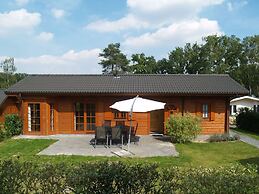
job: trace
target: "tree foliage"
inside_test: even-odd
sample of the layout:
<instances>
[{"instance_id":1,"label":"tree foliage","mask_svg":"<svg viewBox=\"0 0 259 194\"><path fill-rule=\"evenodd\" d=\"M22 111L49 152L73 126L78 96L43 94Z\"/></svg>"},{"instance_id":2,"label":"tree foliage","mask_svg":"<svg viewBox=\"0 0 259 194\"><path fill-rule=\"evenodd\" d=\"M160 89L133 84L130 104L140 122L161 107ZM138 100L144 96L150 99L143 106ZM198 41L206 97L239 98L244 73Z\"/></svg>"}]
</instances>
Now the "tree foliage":
<instances>
[{"instance_id":1,"label":"tree foliage","mask_svg":"<svg viewBox=\"0 0 259 194\"><path fill-rule=\"evenodd\" d=\"M148 56L148 57L143 53L139 54L133 54L131 60L133 64L130 67L130 71L135 74L151 74L155 72L156 72L156 63L157 63L154 57L152 56Z\"/></svg>"},{"instance_id":2,"label":"tree foliage","mask_svg":"<svg viewBox=\"0 0 259 194\"><path fill-rule=\"evenodd\" d=\"M14 58L7 58L0 63L0 67L2 70L2 72L0 72L0 88L7 88L14 84L22 79L27 76L26 74L16 73L16 67L14 63Z\"/></svg>"},{"instance_id":3,"label":"tree foliage","mask_svg":"<svg viewBox=\"0 0 259 194\"><path fill-rule=\"evenodd\" d=\"M147 56L143 53L139 54L133 54L131 58L131 62L129 65L129 61L126 57L119 49L120 45L119 43L109 45L100 55L100 56L105 58L99 63L103 65L103 73L111 73L115 71L119 73L124 72L138 74L228 74L237 81L249 90L250 94L259 95L259 35L251 36L246 37L242 40L235 36L223 36L212 35L203 38L202 44L194 43L195 44L187 43L182 47L177 47L169 52L168 58L164 58L157 61L154 56Z\"/></svg>"},{"instance_id":4,"label":"tree foliage","mask_svg":"<svg viewBox=\"0 0 259 194\"><path fill-rule=\"evenodd\" d=\"M126 55L123 54L120 49L120 44L118 43L114 43L116 44L109 44L108 47L103 49L102 53L99 54L99 57L101 57L101 60L99 64L102 65L104 75L105 74L114 74L123 73L128 71L128 66L129 62L126 56Z\"/></svg>"}]
</instances>

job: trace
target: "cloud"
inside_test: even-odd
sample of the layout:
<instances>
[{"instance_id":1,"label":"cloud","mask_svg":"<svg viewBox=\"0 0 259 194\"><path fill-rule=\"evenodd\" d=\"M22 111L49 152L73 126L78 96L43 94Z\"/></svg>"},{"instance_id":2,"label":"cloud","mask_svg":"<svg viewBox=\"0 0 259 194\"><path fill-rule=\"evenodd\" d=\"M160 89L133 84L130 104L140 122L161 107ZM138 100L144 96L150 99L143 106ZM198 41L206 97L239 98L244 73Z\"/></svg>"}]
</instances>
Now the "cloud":
<instances>
[{"instance_id":1,"label":"cloud","mask_svg":"<svg viewBox=\"0 0 259 194\"><path fill-rule=\"evenodd\" d=\"M15 63L19 72L34 73L73 73L77 74L88 73L101 73L101 66L98 64L99 60L98 56L101 50L97 48L95 49L87 50L83 50L78 52L71 50L61 55L44 55L36 57L22 58L15 58Z\"/></svg>"},{"instance_id":2,"label":"cloud","mask_svg":"<svg viewBox=\"0 0 259 194\"><path fill-rule=\"evenodd\" d=\"M31 29L40 24L41 20L41 14L40 14L36 12L31 13L29 12L25 9L18 9L20 10L15 10L8 12L0 13L0 35L3 34L5 34L11 31L19 30L23 29L21 30Z\"/></svg>"},{"instance_id":3,"label":"cloud","mask_svg":"<svg viewBox=\"0 0 259 194\"><path fill-rule=\"evenodd\" d=\"M170 45L182 45L187 42L193 42L201 40L201 36L202 37L213 34L221 34L220 28L217 21L214 21L206 19L201 19L197 20L189 20L177 23L174 23L166 27L158 29L157 31L151 33L149 32L139 36L133 37L129 37L123 42L123 46L135 49L139 49L155 47Z\"/></svg>"},{"instance_id":4,"label":"cloud","mask_svg":"<svg viewBox=\"0 0 259 194\"><path fill-rule=\"evenodd\" d=\"M127 4L131 12L143 13L148 14L152 14L160 12L165 12L170 11L172 15L175 10L179 13L178 9L181 8L182 15L189 14L182 11L183 10L187 10L185 9L192 10L192 12L195 12L199 11L204 7L205 7L213 5L217 5L223 3L224 0L159 0L161 1L153 0L127 0Z\"/></svg>"},{"instance_id":5,"label":"cloud","mask_svg":"<svg viewBox=\"0 0 259 194\"><path fill-rule=\"evenodd\" d=\"M129 28L136 28L134 29L144 28L148 26L149 25L147 22L139 20L133 15L128 15L118 20L114 21L102 20L98 20L87 25L85 28L88 29L94 30L100 32L111 32L125 30Z\"/></svg>"},{"instance_id":6,"label":"cloud","mask_svg":"<svg viewBox=\"0 0 259 194\"><path fill-rule=\"evenodd\" d=\"M230 11L231 12L239 9L243 7L249 3L246 1L233 2L229 1L231 2L227 2L227 7L229 12Z\"/></svg>"},{"instance_id":7,"label":"cloud","mask_svg":"<svg viewBox=\"0 0 259 194\"><path fill-rule=\"evenodd\" d=\"M54 34L49 32L41 32L36 38L41 41L46 41L44 42L50 41L54 38Z\"/></svg>"},{"instance_id":8,"label":"cloud","mask_svg":"<svg viewBox=\"0 0 259 194\"><path fill-rule=\"evenodd\" d=\"M63 17L64 17L65 13L65 11L61 9L52 9L51 12L54 18L55 17L57 19L59 19Z\"/></svg>"},{"instance_id":9,"label":"cloud","mask_svg":"<svg viewBox=\"0 0 259 194\"><path fill-rule=\"evenodd\" d=\"M127 0L128 12L125 16L117 20L112 21L105 19L98 20L91 23L86 26L87 29L95 30L99 32L115 32L129 29L152 28L159 28L165 25L169 25L175 22L184 21L190 19L197 18L200 11L206 7L221 4L225 1L223 0L158 0Z\"/></svg>"},{"instance_id":10,"label":"cloud","mask_svg":"<svg viewBox=\"0 0 259 194\"><path fill-rule=\"evenodd\" d=\"M15 3L19 6L23 6L29 3L29 0L15 0Z\"/></svg>"}]
</instances>

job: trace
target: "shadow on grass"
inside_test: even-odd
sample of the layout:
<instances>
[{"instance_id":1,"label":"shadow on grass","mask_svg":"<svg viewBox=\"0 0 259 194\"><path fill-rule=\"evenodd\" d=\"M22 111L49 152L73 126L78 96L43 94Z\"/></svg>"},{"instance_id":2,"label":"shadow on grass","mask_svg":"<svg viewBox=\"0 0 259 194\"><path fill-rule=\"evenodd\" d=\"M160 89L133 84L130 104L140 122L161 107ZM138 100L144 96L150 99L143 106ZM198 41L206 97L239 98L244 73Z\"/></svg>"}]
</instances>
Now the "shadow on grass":
<instances>
[{"instance_id":1,"label":"shadow on grass","mask_svg":"<svg viewBox=\"0 0 259 194\"><path fill-rule=\"evenodd\" d=\"M251 158L243 159L238 161L239 163L245 166L248 165L256 165L257 167L258 173L259 175L259 157L253 157Z\"/></svg>"}]
</instances>

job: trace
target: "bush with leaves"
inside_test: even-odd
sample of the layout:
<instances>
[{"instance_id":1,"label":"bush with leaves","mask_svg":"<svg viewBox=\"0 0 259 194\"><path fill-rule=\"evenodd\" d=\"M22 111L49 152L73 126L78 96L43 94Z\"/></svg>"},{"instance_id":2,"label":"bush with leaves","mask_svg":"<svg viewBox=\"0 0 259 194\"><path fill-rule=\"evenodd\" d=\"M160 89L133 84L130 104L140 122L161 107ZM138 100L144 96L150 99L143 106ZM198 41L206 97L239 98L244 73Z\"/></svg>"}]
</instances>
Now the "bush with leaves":
<instances>
[{"instance_id":1,"label":"bush with leaves","mask_svg":"<svg viewBox=\"0 0 259 194\"><path fill-rule=\"evenodd\" d=\"M9 137L21 134L22 133L22 129L23 125L21 118L16 114L9 114L5 116L4 129L5 127L6 135Z\"/></svg>"},{"instance_id":2,"label":"bush with leaves","mask_svg":"<svg viewBox=\"0 0 259 194\"><path fill-rule=\"evenodd\" d=\"M0 142L4 140L6 136L5 129L4 131L4 126L1 122L0 124Z\"/></svg>"},{"instance_id":3,"label":"bush with leaves","mask_svg":"<svg viewBox=\"0 0 259 194\"><path fill-rule=\"evenodd\" d=\"M242 109L240 113L237 115L236 120L236 124L238 128L249 131L255 132L259 134L259 113L251 110L246 109Z\"/></svg>"},{"instance_id":4,"label":"bush with leaves","mask_svg":"<svg viewBox=\"0 0 259 194\"><path fill-rule=\"evenodd\" d=\"M214 134L216 135L212 135L208 140L210 142L216 142L231 141L235 141L240 140L240 136L236 134L232 136L228 134L224 134L218 135L220 134Z\"/></svg>"},{"instance_id":5,"label":"bush with leaves","mask_svg":"<svg viewBox=\"0 0 259 194\"><path fill-rule=\"evenodd\" d=\"M196 116L194 116L188 113L187 113L183 115L183 116L179 114L175 115L171 115L167 122L166 123L167 134L170 136L172 141L176 143L184 143L189 142L195 138L200 132L201 131L200 122L200 118Z\"/></svg>"},{"instance_id":6,"label":"bush with leaves","mask_svg":"<svg viewBox=\"0 0 259 194\"><path fill-rule=\"evenodd\" d=\"M52 163L39 164L32 162L22 162L18 160L8 160L0 162L0 194L11 193L43 193L47 194L72 193L110 194L115 193L128 194L132 193L141 194L148 194L159 193L163 194L178 193L223 193L227 194L246 193L259 193L259 176L256 167L250 166L246 167L239 165L211 168L198 167L198 168L173 167L167 168L158 168L157 164L147 163L137 163L129 164L125 162L111 162L107 161L97 162L83 162L79 164L68 165L61 163L50 164Z\"/></svg>"}]
</instances>

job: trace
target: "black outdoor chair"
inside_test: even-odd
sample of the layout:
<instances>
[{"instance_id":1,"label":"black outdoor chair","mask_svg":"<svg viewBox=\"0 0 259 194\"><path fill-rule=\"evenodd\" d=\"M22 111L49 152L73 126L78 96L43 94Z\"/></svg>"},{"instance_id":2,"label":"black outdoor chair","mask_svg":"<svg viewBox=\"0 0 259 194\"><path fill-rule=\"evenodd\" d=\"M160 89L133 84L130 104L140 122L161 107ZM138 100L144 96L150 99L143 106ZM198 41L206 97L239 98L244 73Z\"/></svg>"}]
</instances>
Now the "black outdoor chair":
<instances>
[{"instance_id":1,"label":"black outdoor chair","mask_svg":"<svg viewBox=\"0 0 259 194\"><path fill-rule=\"evenodd\" d=\"M123 129L122 127L116 126L117 127L113 127L111 130L110 143L111 146L113 142L121 142L121 145L123 145L123 139L124 141L123 137L124 138L123 132L122 134Z\"/></svg>"},{"instance_id":2,"label":"black outdoor chair","mask_svg":"<svg viewBox=\"0 0 259 194\"><path fill-rule=\"evenodd\" d=\"M96 146L98 143L99 142L103 142L101 143L105 142L106 143L106 147L108 147L108 136L107 131L105 127L96 127L95 134L95 148Z\"/></svg>"}]
</instances>

